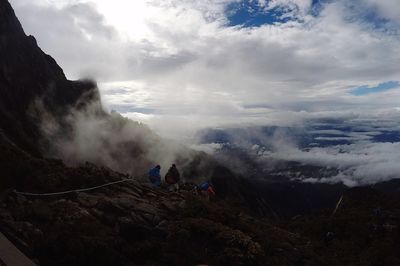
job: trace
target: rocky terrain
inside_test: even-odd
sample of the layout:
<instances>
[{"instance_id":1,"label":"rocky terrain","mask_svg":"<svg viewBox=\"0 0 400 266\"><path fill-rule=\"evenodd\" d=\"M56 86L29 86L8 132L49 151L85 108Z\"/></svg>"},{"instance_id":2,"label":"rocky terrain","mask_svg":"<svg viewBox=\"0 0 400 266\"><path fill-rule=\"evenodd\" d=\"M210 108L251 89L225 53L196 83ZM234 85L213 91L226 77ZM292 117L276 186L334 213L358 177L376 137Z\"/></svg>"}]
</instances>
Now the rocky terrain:
<instances>
[{"instance_id":1,"label":"rocky terrain","mask_svg":"<svg viewBox=\"0 0 400 266\"><path fill-rule=\"evenodd\" d=\"M0 228L19 248L40 265L196 265L200 264L215 265L399 265L399 194L388 194L369 188L356 188L345 193L336 211L328 209L312 214L299 215L289 218L270 217L257 215L238 201L231 198L216 198L208 199L194 193L191 184L185 184L179 193L168 191L164 189L154 189L136 180L129 179L125 182L89 191L57 196L23 196L10 191L1 203L0 210L1 219ZM127 177L107 169L88 164L72 169L65 168L61 163L47 162L51 173L57 173L57 168L70 177L75 177L76 182L45 185L41 186L58 191L94 186L104 182L121 180ZM332 235L327 237L329 231Z\"/></svg>"},{"instance_id":2,"label":"rocky terrain","mask_svg":"<svg viewBox=\"0 0 400 266\"><path fill-rule=\"evenodd\" d=\"M32 36L26 36L7 0L0 0L0 230L21 250L39 265L308 265L400 265L399 248L399 183L395 181L379 184L372 188L349 189L343 186L315 185L296 182L268 182L238 176L206 155L197 153L189 159L182 155L176 158L178 165L184 164L183 175L190 177L179 192L170 192L164 188L153 189L141 179L142 173L122 174L99 162L91 163L83 161L71 166L59 159L47 159L46 153L53 143L43 135L42 116L51 117L66 136L74 130L65 118L72 110L79 110L94 104L94 115L108 121L105 125L113 129L131 123L103 112L95 82L86 81L68 81L62 70L52 58L40 50ZM119 143L111 153L117 160L128 155L144 165L151 163L145 155L150 152L140 138ZM214 185L217 195L209 199L194 192L193 188L200 175L208 177ZM147 128L140 127L150 139L149 143L161 143ZM118 181L109 186L86 191L75 191ZM73 192L59 195L34 195L69 190ZM106 147L114 143L105 139ZM123 156L116 154L119 148Z\"/></svg>"},{"instance_id":3,"label":"rocky terrain","mask_svg":"<svg viewBox=\"0 0 400 266\"><path fill-rule=\"evenodd\" d=\"M75 193L65 196L39 197L18 195L12 192L1 205L1 229L9 237L24 251L42 265L195 265L199 264L222 265L292 265L309 263L317 265L323 259L313 252L308 240L298 235L276 227L267 222L256 219L245 212L242 207L215 199L210 201L192 192L190 184L178 194L159 189L152 189L132 179L123 183L85 193ZM105 176L112 180L119 175L108 170L88 165L78 170L75 174L90 178L86 173L91 172L93 176Z\"/></svg>"}]
</instances>

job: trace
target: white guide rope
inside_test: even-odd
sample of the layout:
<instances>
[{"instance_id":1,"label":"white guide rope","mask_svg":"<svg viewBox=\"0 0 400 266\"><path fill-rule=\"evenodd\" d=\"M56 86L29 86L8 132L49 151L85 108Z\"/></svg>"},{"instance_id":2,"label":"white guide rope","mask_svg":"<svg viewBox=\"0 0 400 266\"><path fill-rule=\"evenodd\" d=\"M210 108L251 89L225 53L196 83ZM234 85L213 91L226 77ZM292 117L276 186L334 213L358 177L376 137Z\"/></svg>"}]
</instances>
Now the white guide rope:
<instances>
[{"instance_id":1,"label":"white guide rope","mask_svg":"<svg viewBox=\"0 0 400 266\"><path fill-rule=\"evenodd\" d=\"M130 181L132 181L132 179L123 179L123 180L112 182L97 186L89 188L80 189L64 191L63 192L45 193L34 193L24 192L14 191L16 194L28 196L48 196L61 195L79 192L82 192L89 191L104 187L110 186L116 184L125 182Z\"/></svg>"}]
</instances>

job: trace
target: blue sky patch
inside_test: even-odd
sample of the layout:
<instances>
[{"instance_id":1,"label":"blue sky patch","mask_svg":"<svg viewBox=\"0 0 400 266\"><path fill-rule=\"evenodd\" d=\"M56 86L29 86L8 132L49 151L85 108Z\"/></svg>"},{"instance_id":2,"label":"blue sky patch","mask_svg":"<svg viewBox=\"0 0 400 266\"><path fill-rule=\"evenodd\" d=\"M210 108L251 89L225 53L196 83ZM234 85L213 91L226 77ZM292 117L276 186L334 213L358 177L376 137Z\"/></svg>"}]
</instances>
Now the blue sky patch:
<instances>
[{"instance_id":1,"label":"blue sky patch","mask_svg":"<svg viewBox=\"0 0 400 266\"><path fill-rule=\"evenodd\" d=\"M323 9L325 4L330 3L335 1L333 0L312 0L312 5L310 13L315 17L319 15Z\"/></svg>"},{"instance_id":2,"label":"blue sky patch","mask_svg":"<svg viewBox=\"0 0 400 266\"><path fill-rule=\"evenodd\" d=\"M258 1L254 0L244 0L235 2L228 5L226 9L226 13L228 20L228 26L257 27L267 24L283 23L287 22L291 20L298 20L300 19L290 15L292 15L298 11L295 5L291 5L283 6L279 6L272 9L268 9L264 6L260 5ZM323 9L325 4L335 1L333 0L312 0L312 6L310 12L310 14L314 16L318 16Z\"/></svg>"},{"instance_id":3,"label":"blue sky patch","mask_svg":"<svg viewBox=\"0 0 400 266\"><path fill-rule=\"evenodd\" d=\"M351 91L351 95L352 94L356 96L361 96L373 93L378 93L394 89L400 88L400 82L398 81L392 81L388 82L382 83L374 87L367 86L363 86L356 88Z\"/></svg>"},{"instance_id":4,"label":"blue sky patch","mask_svg":"<svg viewBox=\"0 0 400 266\"><path fill-rule=\"evenodd\" d=\"M301 17L292 16L298 11L295 5L279 6L272 9L268 9L256 0L242 0L228 4L225 11L228 21L228 26L257 27L268 24L284 23L293 20L301 21ZM346 2L347 13L346 20L350 22L362 22L376 29L391 29L393 26L389 20L380 16L375 8L371 8L364 5L358 0ZM315 17L319 16L325 5L337 1L335 0L312 0L312 5L309 14Z\"/></svg>"},{"instance_id":5,"label":"blue sky patch","mask_svg":"<svg viewBox=\"0 0 400 266\"><path fill-rule=\"evenodd\" d=\"M267 10L256 1L248 0L233 3L227 6L226 12L228 20L228 26L258 27L267 24L281 23L289 21L291 19L286 17L281 17L286 13L280 8L276 8L271 10Z\"/></svg>"}]
</instances>

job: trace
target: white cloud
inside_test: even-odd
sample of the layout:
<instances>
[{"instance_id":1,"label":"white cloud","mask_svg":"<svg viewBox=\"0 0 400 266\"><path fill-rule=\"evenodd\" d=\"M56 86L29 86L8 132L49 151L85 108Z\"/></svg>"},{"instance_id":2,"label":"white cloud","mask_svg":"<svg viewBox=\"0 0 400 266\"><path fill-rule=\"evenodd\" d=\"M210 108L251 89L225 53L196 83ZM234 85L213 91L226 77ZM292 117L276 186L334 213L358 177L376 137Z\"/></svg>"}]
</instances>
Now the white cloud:
<instances>
[{"instance_id":1,"label":"white cloud","mask_svg":"<svg viewBox=\"0 0 400 266\"><path fill-rule=\"evenodd\" d=\"M226 27L227 19L224 12L227 4L235 0L203 1L186 0L112 1L101 0L95 2L87 0L65 1L41 1L11 0L27 32L36 36L41 47L56 58L69 77L92 76L99 80L104 102L112 109L119 108L122 113L147 122L161 132L191 131L187 127L197 128L238 123L280 123L295 122L307 117L341 113L350 114L373 114L378 110L399 108L398 90L359 97L349 94L350 88L362 85L373 85L392 80L400 80L398 69L400 61L400 39L387 31L371 28L367 22L348 11L347 1L334 1L326 4L317 18L308 15L311 0L276 0L268 2L268 6L297 7L304 19L303 23L291 22L254 28ZM392 1L354 0L355 5L365 3L387 19L396 20L398 7L393 5Z\"/></svg>"},{"instance_id":2,"label":"white cloud","mask_svg":"<svg viewBox=\"0 0 400 266\"><path fill-rule=\"evenodd\" d=\"M223 145L222 144L214 143L208 143L210 144L193 145L190 146L190 148L195 150L205 152L209 154L213 154L216 151L222 148Z\"/></svg>"},{"instance_id":3,"label":"white cloud","mask_svg":"<svg viewBox=\"0 0 400 266\"><path fill-rule=\"evenodd\" d=\"M396 178L400 178L400 166L398 162L400 158L399 147L400 149L400 143L369 143L361 142L356 144L321 148L314 148L304 151L289 146L274 153L268 156L276 159L301 162L306 164L324 167L330 167L339 169L339 175L332 177L323 177L320 179L306 178L305 181L310 182L326 182L331 183L342 182L346 185L350 186L371 184Z\"/></svg>"},{"instance_id":4,"label":"white cloud","mask_svg":"<svg viewBox=\"0 0 400 266\"><path fill-rule=\"evenodd\" d=\"M128 117L145 123L163 135L190 142L196 131L205 127L261 125L285 125L298 124L314 119L363 120L375 127L366 127L364 133L353 133L343 136L337 131L324 132L332 135L324 140L354 140L357 144L313 149L304 151L294 147L285 137L275 143L281 148L269 155L277 159L293 160L316 165L340 168L340 174L332 178L319 180L307 179L311 182L343 182L348 185L367 184L399 177L399 143L369 143L370 138L387 128L400 130L400 89L356 97L349 93L353 88L363 85L376 86L383 82L400 80L400 41L398 27L400 20L400 6L397 0L346 0L326 1L317 17L310 15L311 0L257 0L269 11L277 7L289 11L287 15L299 20L250 28L229 27L225 11L227 5L239 0L117 0L113 1L105 0L10 0L27 33L34 34L43 50L55 57L69 78L93 77L99 80L104 103L110 110L115 109ZM220 147L215 144L195 148L210 152ZM98 129L98 125L87 125L81 121L90 133ZM368 12L377 17L370 20L365 17ZM384 23L377 28L377 19L385 19ZM79 148L82 143L72 143ZM85 140L90 134L82 134Z\"/></svg>"},{"instance_id":5,"label":"white cloud","mask_svg":"<svg viewBox=\"0 0 400 266\"><path fill-rule=\"evenodd\" d=\"M276 8L282 8L289 11L289 15L302 18L309 12L312 6L312 0L271 0L269 1L261 1L265 6L268 10L270 10Z\"/></svg>"},{"instance_id":6,"label":"white cloud","mask_svg":"<svg viewBox=\"0 0 400 266\"><path fill-rule=\"evenodd\" d=\"M362 3L364 3L368 5L376 11L381 17L389 20L393 20L398 23L400 23L400 9L399 2L396 0L361 0Z\"/></svg>"}]
</instances>

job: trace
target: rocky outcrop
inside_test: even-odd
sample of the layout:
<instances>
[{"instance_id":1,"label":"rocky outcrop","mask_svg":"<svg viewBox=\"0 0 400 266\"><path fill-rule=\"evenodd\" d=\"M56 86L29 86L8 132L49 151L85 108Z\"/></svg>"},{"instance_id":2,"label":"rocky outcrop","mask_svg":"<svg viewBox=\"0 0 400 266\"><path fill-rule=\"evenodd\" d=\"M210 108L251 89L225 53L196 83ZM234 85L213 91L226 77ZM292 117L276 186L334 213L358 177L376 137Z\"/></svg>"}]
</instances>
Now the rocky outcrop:
<instances>
[{"instance_id":1,"label":"rocky outcrop","mask_svg":"<svg viewBox=\"0 0 400 266\"><path fill-rule=\"evenodd\" d=\"M252 211L230 198L209 200L193 193L192 184L186 184L179 193L169 192L165 189L154 189L134 179L130 179L125 182L89 191L57 196L22 196L10 191L0 203L0 230L30 257L42 265L196 265L200 264L215 265L366 265L397 265L398 261L400 214L399 197L397 193L388 194L371 188L359 188L348 190L334 215L332 209L318 213L300 215L284 220L262 218L251 215ZM68 168L56 160L31 161L36 170L30 185L19 189L31 192L42 193L84 188L127 178L109 169L89 164L76 168ZM74 176L74 182L58 182L57 180Z\"/></svg>"},{"instance_id":2,"label":"rocky outcrop","mask_svg":"<svg viewBox=\"0 0 400 266\"><path fill-rule=\"evenodd\" d=\"M95 83L88 81L75 82L67 80L62 70L57 64L53 58L43 52L38 46L33 36L26 36L10 5L7 0L0 0L0 112L0 127L9 138L21 148L35 155L39 155L38 142L40 138L40 130L35 116L34 103L40 101L44 108L55 114L60 115L72 106L77 104L82 95L88 98L94 98L98 97Z\"/></svg>"},{"instance_id":3,"label":"rocky outcrop","mask_svg":"<svg viewBox=\"0 0 400 266\"><path fill-rule=\"evenodd\" d=\"M243 208L232 205L228 202L216 200L208 200L185 189L177 193L161 189L153 189L135 180L125 182L91 191L58 196L43 197L39 196L23 196L11 192L0 206L0 229L23 251L42 265L195 265L199 264L222 265L292 265L319 261L319 256L314 254L306 240L299 236L273 226L267 222L255 219L245 213ZM92 165L85 165L76 174L81 181L80 187L89 185L94 176L103 176L106 182L114 179L118 174L104 168L99 168ZM62 190L72 188L59 184L52 189ZM314 257L307 257L310 251Z\"/></svg>"}]
</instances>

